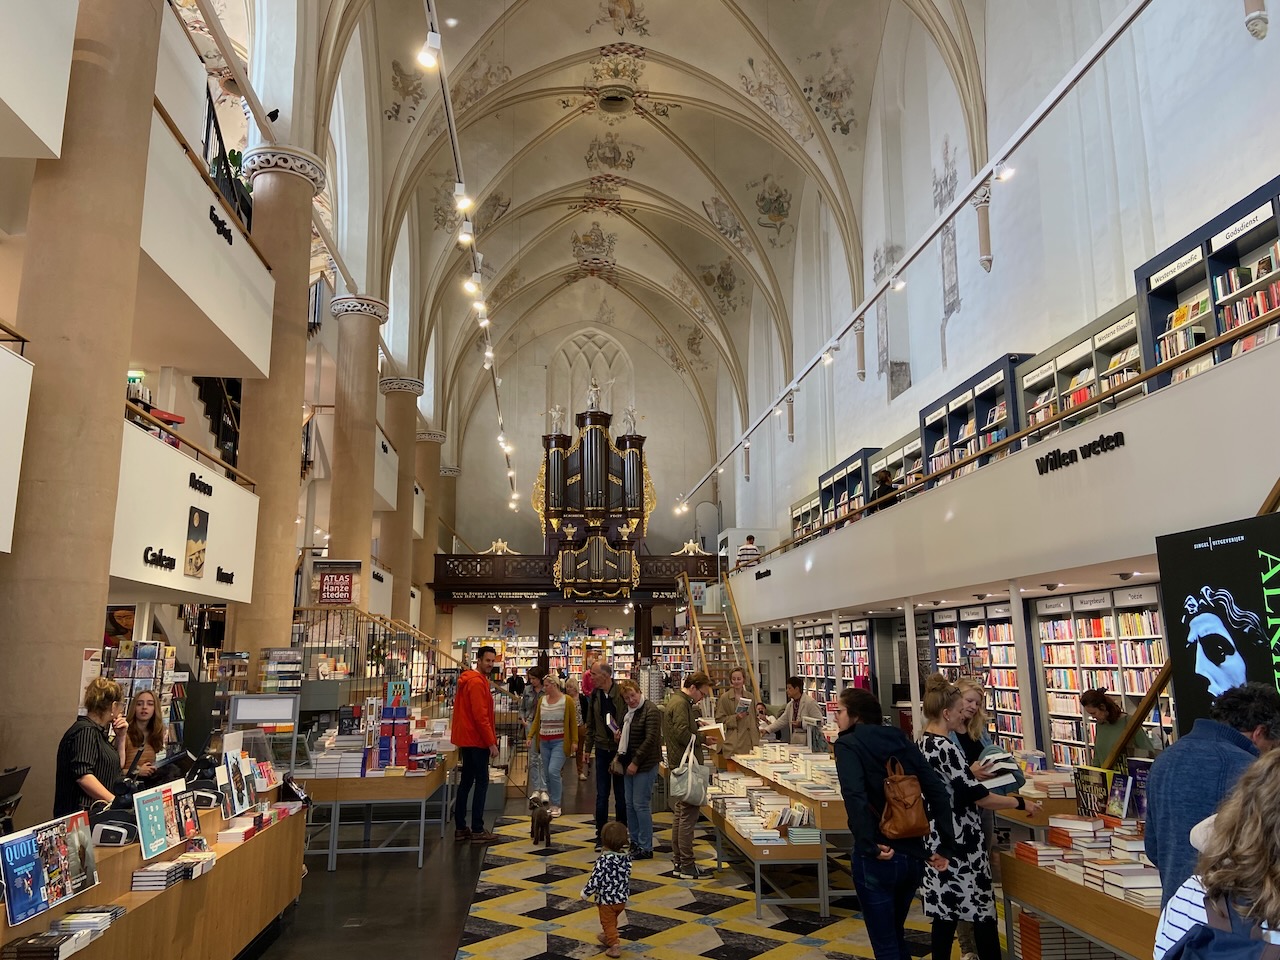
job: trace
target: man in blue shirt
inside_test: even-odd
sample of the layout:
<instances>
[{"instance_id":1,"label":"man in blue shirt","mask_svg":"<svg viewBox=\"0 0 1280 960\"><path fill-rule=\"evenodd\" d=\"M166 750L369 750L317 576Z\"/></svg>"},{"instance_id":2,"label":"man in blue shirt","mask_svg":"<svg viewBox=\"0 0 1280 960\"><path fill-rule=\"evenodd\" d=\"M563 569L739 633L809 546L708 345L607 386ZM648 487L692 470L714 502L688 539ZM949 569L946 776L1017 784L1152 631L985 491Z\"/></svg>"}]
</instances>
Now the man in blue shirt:
<instances>
[{"instance_id":1,"label":"man in blue shirt","mask_svg":"<svg viewBox=\"0 0 1280 960\"><path fill-rule=\"evenodd\" d=\"M1267 684L1252 682L1227 690L1215 699L1210 709L1211 719L1196 719L1192 730L1163 752L1153 763L1147 784L1147 816L1145 830L1145 853L1159 870L1162 886L1162 907L1195 870L1198 855L1190 840L1191 828L1214 812L1248 766L1263 752L1280 744L1280 694Z\"/></svg>"}]
</instances>

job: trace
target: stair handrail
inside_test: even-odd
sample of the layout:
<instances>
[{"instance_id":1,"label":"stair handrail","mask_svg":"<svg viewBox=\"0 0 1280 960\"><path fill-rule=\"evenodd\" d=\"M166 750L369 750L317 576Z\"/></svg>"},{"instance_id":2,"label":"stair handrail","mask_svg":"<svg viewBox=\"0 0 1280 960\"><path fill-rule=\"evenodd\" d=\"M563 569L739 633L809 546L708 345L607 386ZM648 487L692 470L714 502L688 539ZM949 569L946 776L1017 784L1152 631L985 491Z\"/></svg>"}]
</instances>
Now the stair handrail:
<instances>
[{"instance_id":1,"label":"stair handrail","mask_svg":"<svg viewBox=\"0 0 1280 960\"><path fill-rule=\"evenodd\" d=\"M682 587L688 615L688 621L694 640L694 648L697 652L700 669L707 673L709 667L702 641L701 632L697 621L696 606L693 602L691 584L687 571L682 571L677 577L677 585Z\"/></svg>"}]
</instances>

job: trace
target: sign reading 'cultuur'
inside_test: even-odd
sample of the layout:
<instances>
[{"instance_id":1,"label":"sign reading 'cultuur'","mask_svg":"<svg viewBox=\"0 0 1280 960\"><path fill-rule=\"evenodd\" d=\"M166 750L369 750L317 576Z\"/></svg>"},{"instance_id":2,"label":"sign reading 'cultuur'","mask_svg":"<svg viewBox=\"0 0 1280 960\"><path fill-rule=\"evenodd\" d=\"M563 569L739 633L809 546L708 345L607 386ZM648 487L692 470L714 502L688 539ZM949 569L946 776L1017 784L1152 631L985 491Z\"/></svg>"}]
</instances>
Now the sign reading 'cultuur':
<instances>
[{"instance_id":1,"label":"sign reading 'cultuur'","mask_svg":"<svg viewBox=\"0 0 1280 960\"><path fill-rule=\"evenodd\" d=\"M1117 432L1113 434L1102 434L1095 440L1082 444L1078 449L1054 450L1044 456L1036 458L1036 464L1039 475L1044 475L1051 471L1060 470L1075 464L1082 458L1087 459L1124 446L1125 441L1123 432Z\"/></svg>"}]
</instances>

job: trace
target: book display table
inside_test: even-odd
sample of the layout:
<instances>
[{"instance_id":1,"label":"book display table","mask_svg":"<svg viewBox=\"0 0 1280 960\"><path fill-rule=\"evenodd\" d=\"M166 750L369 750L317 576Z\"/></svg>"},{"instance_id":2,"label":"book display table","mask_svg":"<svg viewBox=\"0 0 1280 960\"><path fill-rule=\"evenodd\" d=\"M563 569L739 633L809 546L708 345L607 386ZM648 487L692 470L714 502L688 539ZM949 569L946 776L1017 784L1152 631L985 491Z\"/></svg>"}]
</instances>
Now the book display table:
<instances>
[{"instance_id":1,"label":"book display table","mask_svg":"<svg viewBox=\"0 0 1280 960\"><path fill-rule=\"evenodd\" d=\"M1004 916L1008 949L1012 951L1014 924L1013 904L1017 904L1129 960L1147 960L1151 957L1159 915L1158 911L1139 907L1059 876L1053 871L1019 860L1006 852L999 855L1004 903Z\"/></svg>"},{"instance_id":2,"label":"book display table","mask_svg":"<svg viewBox=\"0 0 1280 960\"><path fill-rule=\"evenodd\" d=\"M438 824L443 839L448 820L452 789L449 774L456 764L456 752L442 754L442 763L424 776L405 777L311 778L304 787L312 798L312 811L321 806L330 807L329 824L322 824L308 837L308 841L327 830L328 842L324 850L306 850L308 855L324 854L327 858L327 871L336 871L338 855L416 852L418 868L423 867L427 824ZM339 847L342 806L364 807L363 844L357 847ZM419 806L417 819L373 820L373 807L380 805L414 805ZM390 845L404 827L417 823L417 842L415 846ZM396 828L386 840L374 846L372 839L372 828L375 823L396 823ZM428 806L438 806L439 819L428 819Z\"/></svg>"},{"instance_id":3,"label":"book display table","mask_svg":"<svg viewBox=\"0 0 1280 960\"><path fill-rule=\"evenodd\" d=\"M819 888L817 898L798 898L789 896L762 871L772 865L818 864L825 860L823 843L807 844L755 844L744 837L720 814L716 812L707 804L700 811L711 823L715 831L717 867L725 861L723 841L727 839L742 855L744 860L751 863L754 871L754 887L757 919L762 918L763 905L827 904L826 871L819 865ZM763 897L762 884L767 886L777 895L770 898Z\"/></svg>"},{"instance_id":4,"label":"book display table","mask_svg":"<svg viewBox=\"0 0 1280 960\"><path fill-rule=\"evenodd\" d=\"M242 843L222 843L213 841L224 822L218 809L200 810L201 827L218 859L210 872L159 891L132 892L132 872L144 864L139 845L94 848L100 884L18 925L3 929L3 942L44 933L52 921L89 905L116 904L128 910L106 932L74 955L81 960L135 960L139 957L181 956L184 960L232 960L301 895L305 818L301 813L286 817ZM181 845L148 862L173 860L184 851Z\"/></svg>"},{"instance_id":5,"label":"book display table","mask_svg":"<svg viewBox=\"0 0 1280 960\"><path fill-rule=\"evenodd\" d=\"M1041 811L1034 815L1016 810L1003 810L995 811L997 826L1012 826L1027 829L1034 840L1045 841L1049 826L1049 817L1064 814L1077 814L1077 803L1075 799L1050 798L1038 801L1041 805Z\"/></svg>"}]
</instances>

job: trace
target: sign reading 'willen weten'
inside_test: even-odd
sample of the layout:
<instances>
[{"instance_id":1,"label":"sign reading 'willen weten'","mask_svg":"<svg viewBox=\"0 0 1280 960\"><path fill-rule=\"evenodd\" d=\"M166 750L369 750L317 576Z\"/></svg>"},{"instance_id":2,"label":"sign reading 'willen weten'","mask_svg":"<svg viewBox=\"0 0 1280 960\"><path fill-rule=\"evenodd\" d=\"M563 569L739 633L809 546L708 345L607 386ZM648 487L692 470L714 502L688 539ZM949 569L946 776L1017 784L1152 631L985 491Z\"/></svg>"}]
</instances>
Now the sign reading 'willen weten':
<instances>
[{"instance_id":1,"label":"sign reading 'willen weten'","mask_svg":"<svg viewBox=\"0 0 1280 960\"><path fill-rule=\"evenodd\" d=\"M1073 448L1066 450L1056 449L1041 457L1036 458L1036 464L1039 475L1044 475L1051 471L1060 470L1078 463L1081 458L1087 459L1126 445L1123 432L1117 432L1113 434L1103 434L1097 439L1081 445L1078 449Z\"/></svg>"}]
</instances>

